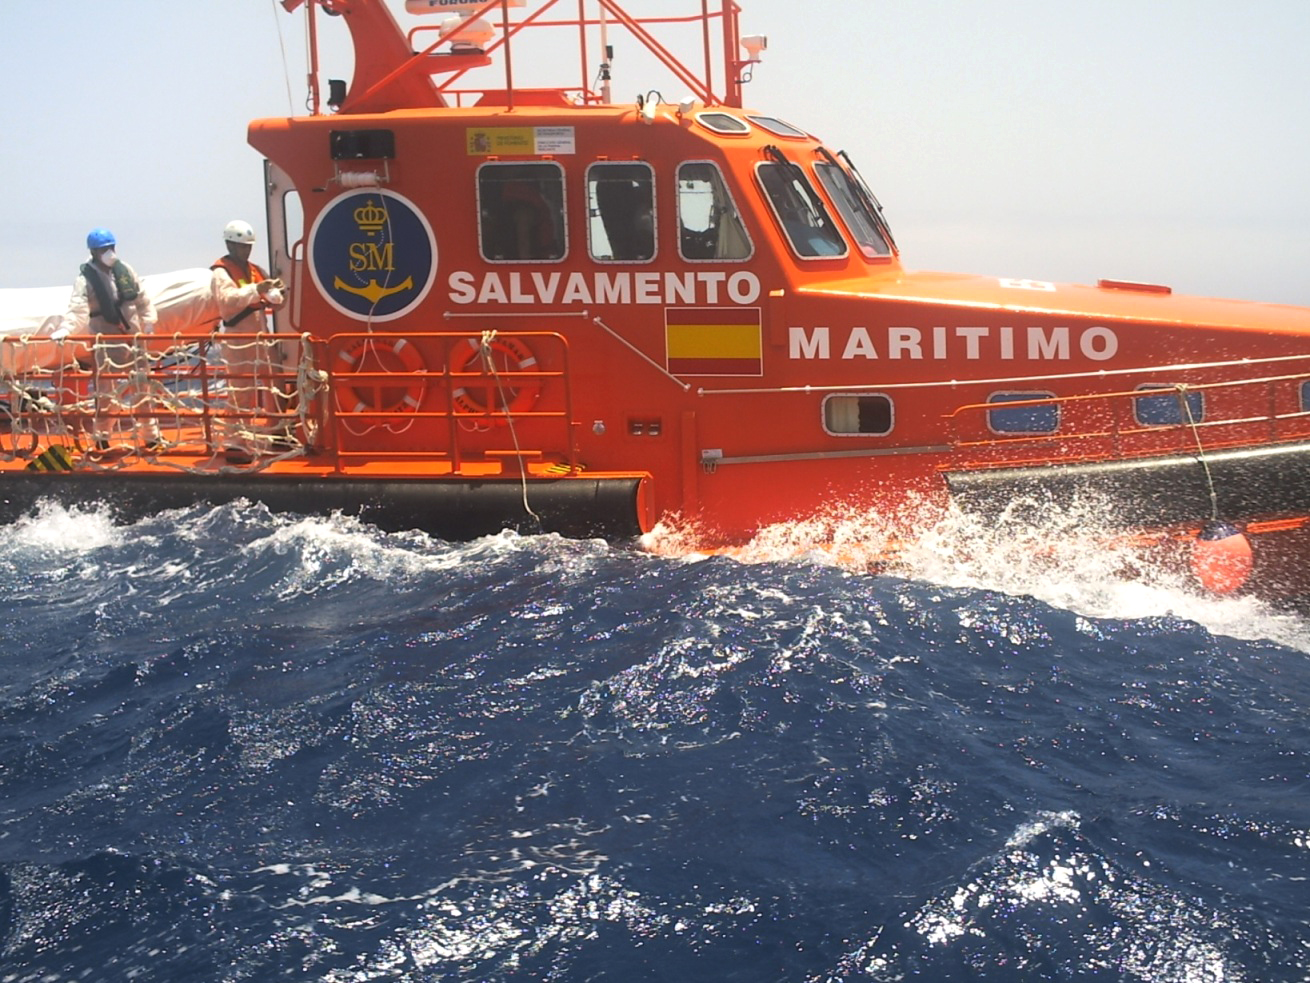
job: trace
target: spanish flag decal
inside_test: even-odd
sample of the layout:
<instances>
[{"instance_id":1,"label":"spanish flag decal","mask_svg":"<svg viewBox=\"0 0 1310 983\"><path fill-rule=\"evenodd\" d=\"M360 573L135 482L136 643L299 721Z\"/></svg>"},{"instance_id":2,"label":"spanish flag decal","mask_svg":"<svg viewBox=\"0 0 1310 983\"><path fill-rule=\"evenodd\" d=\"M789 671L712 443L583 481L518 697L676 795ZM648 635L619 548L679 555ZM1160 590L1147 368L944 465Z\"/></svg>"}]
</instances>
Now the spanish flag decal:
<instances>
[{"instance_id":1,"label":"spanish flag decal","mask_svg":"<svg viewBox=\"0 0 1310 983\"><path fill-rule=\"evenodd\" d=\"M723 308L692 307L666 309L666 343L668 372L676 376L705 376L709 375L762 376L761 308Z\"/></svg>"}]
</instances>

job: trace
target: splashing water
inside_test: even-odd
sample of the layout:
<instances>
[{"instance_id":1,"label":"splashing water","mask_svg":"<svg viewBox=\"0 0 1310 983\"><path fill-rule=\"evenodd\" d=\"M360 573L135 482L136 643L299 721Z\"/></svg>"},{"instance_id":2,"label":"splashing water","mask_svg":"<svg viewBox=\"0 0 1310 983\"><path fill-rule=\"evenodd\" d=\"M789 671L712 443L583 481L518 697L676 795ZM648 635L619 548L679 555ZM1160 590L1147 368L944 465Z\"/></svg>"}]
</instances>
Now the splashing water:
<instances>
[{"instance_id":1,"label":"splashing water","mask_svg":"<svg viewBox=\"0 0 1310 983\"><path fill-rule=\"evenodd\" d=\"M1015 502L998 520L926 503L913 504L893 517L835 507L821 515L765 527L746 545L721 552L747 563L802 561L832 564L854 572L875 571L949 587L988 590L1036 598L1048 604L1091 617L1144 618L1167 614L1198 622L1215 633L1242 639L1266 638L1310 653L1310 636L1303 618L1248 594L1218 597L1200 587L1177 553L1162 551L1160 539L1125 535L1109 517L1111 506L1099 501L1085 501L1068 508L1038 507L1032 502ZM641 540L644 548L663 556L696 556L700 533L693 523L664 523Z\"/></svg>"}]
</instances>

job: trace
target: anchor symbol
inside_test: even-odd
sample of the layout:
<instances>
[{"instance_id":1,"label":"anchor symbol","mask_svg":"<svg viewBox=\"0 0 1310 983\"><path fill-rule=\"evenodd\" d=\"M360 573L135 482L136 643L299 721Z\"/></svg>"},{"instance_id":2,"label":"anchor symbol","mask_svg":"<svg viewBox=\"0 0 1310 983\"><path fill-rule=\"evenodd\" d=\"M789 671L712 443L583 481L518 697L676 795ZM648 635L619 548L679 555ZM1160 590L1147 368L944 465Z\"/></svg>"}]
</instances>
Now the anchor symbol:
<instances>
[{"instance_id":1,"label":"anchor symbol","mask_svg":"<svg viewBox=\"0 0 1310 983\"><path fill-rule=\"evenodd\" d=\"M408 277L396 287L388 288L381 286L376 279L370 280L366 287L354 287L346 284L339 276L334 278L334 288L360 296L374 304L378 303L383 298L406 290L413 289L413 276Z\"/></svg>"}]
</instances>

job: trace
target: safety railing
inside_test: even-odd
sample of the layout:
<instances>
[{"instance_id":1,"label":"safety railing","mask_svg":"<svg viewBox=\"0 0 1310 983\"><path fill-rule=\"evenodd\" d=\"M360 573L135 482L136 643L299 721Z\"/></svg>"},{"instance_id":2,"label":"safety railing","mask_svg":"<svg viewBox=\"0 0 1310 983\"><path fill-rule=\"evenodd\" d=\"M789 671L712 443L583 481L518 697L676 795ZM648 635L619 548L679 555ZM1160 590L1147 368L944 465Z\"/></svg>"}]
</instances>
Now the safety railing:
<instances>
[{"instance_id":1,"label":"safety railing","mask_svg":"<svg viewBox=\"0 0 1310 983\"><path fill-rule=\"evenodd\" d=\"M1261 443L1277 443L1310 439L1310 371L1195 383L1150 382L1135 388L1103 393L997 400L960 405L945 415L954 467L1018 466L1049 462L1057 453L1060 460L1118 460L1173 453L1193 453Z\"/></svg>"},{"instance_id":2,"label":"safety railing","mask_svg":"<svg viewBox=\"0 0 1310 983\"><path fill-rule=\"evenodd\" d=\"M0 338L0 459L32 458L53 445L68 448L90 467L122 461L131 452L153 456L216 455L226 447L246 447L252 459L302 451L314 443L321 428L321 375L313 368L311 348L293 337L264 334L228 334L217 336L102 335L54 341L36 336Z\"/></svg>"},{"instance_id":3,"label":"safety railing","mask_svg":"<svg viewBox=\"0 0 1310 983\"><path fill-rule=\"evenodd\" d=\"M573 419L573 401L567 340L556 332L464 332L337 334L324 344L322 360L328 374L328 422L339 468L381 460L425 461L444 460L450 472L476 471L490 462L519 461L518 473L526 473L529 462L540 462L565 473L579 470Z\"/></svg>"}]
</instances>

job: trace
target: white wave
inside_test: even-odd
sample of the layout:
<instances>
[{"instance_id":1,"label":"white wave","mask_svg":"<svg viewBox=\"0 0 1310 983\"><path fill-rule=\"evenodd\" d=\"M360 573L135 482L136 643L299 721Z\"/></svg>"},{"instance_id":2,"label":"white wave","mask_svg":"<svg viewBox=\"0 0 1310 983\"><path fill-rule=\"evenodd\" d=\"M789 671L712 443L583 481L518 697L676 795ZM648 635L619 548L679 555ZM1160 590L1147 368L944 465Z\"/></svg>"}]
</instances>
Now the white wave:
<instances>
[{"instance_id":1,"label":"white wave","mask_svg":"<svg viewBox=\"0 0 1310 983\"><path fill-rule=\"evenodd\" d=\"M299 560L299 571L286 579L281 591L286 595L311 593L338 582L347 582L359 577L393 584L416 580L429 573L478 568L531 555L533 562L559 565L570 556L557 536L525 536L508 531L462 543L445 543L417 531L384 535L358 518L335 514L328 516L279 517L267 534L242 547L249 554L271 549L280 554L294 554ZM598 553L597 542L579 544L572 557L589 563Z\"/></svg>"},{"instance_id":2,"label":"white wave","mask_svg":"<svg viewBox=\"0 0 1310 983\"><path fill-rule=\"evenodd\" d=\"M116 526L110 508L104 504L91 507L67 506L48 501L41 501L33 512L20 518L10 525L0 548L6 554L36 552L62 555L86 553L106 547L121 544L124 534L122 527Z\"/></svg>"},{"instance_id":3,"label":"white wave","mask_svg":"<svg viewBox=\"0 0 1310 983\"><path fill-rule=\"evenodd\" d=\"M807 562L833 565L854 572L875 571L952 588L994 591L1031 598L1086 617L1132 619L1171 616L1197 623L1216 635L1243 640L1263 640L1310 653L1310 621L1251 595L1215 596L1196 583L1176 542L1127 536L1108 519L1110 506L1088 501L1071 509L1045 509L1038 520L1003 517L998 521L924 503L913 504L898 516L834 507L825 513L763 528L743 547L720 551L742 562ZM659 526L641 541L644 549L662 556L703 559L702 532L692 523L674 523ZM1033 503L1015 503L1029 510Z\"/></svg>"}]
</instances>

